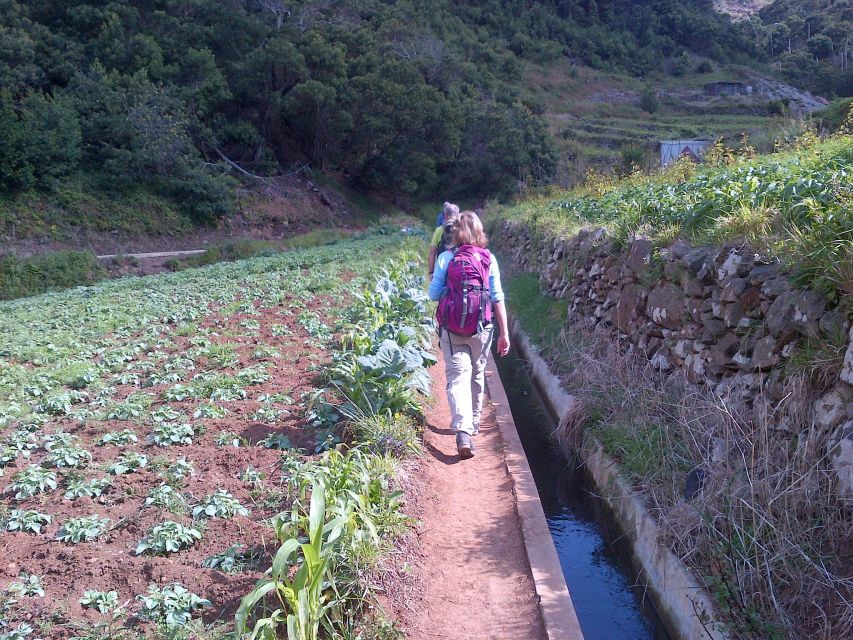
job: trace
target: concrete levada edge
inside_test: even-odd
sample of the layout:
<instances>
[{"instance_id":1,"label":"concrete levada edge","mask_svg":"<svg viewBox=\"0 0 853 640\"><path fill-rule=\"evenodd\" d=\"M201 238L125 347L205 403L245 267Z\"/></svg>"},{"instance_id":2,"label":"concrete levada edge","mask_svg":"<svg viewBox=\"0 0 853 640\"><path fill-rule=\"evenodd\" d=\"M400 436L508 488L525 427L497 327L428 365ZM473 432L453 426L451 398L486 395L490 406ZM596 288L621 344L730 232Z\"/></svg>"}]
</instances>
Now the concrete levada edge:
<instances>
[{"instance_id":1,"label":"concrete levada edge","mask_svg":"<svg viewBox=\"0 0 853 640\"><path fill-rule=\"evenodd\" d=\"M558 554L546 520L535 481L514 422L505 390L494 363L490 357L486 369L487 390L504 445L504 457L507 470L513 482L513 489L525 547L546 633L549 640L583 640L583 635L562 570Z\"/></svg>"},{"instance_id":2,"label":"concrete levada edge","mask_svg":"<svg viewBox=\"0 0 853 640\"><path fill-rule=\"evenodd\" d=\"M594 451L580 451L581 459L589 471L597 493L607 504L630 543L632 561L643 579L657 611L671 635L680 640L730 640L717 616L712 602L706 591L674 553L657 543L661 533L655 518L649 513L640 497L618 473L618 467L598 443ZM511 321L511 331L518 351L531 367L533 378L556 417L561 419L571 407L575 399L562 388L558 377L552 373L534 345L516 322Z\"/></svg>"}]
</instances>

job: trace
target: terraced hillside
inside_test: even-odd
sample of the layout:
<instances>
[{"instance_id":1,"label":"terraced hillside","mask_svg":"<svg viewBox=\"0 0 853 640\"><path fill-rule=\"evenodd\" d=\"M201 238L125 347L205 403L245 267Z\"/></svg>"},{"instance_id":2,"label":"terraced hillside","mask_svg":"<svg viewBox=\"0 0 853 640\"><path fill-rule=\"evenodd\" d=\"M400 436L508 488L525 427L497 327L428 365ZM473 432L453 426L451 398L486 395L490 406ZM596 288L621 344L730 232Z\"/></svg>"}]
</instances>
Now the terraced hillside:
<instances>
[{"instance_id":1,"label":"terraced hillside","mask_svg":"<svg viewBox=\"0 0 853 640\"><path fill-rule=\"evenodd\" d=\"M649 171L659 166L658 142L669 139L739 140L744 134L763 150L772 150L775 139L784 139L796 134L801 125L790 118L792 114L802 117L826 106L825 101L763 76L746 67L713 64L699 57L686 56L687 68L682 74L655 73L643 78L599 71L565 62L526 68L525 81L541 107L562 159L560 181L575 185L588 167L629 170L632 164ZM736 93L729 95L718 89L731 85ZM644 101L654 97L651 106Z\"/></svg>"}]
</instances>

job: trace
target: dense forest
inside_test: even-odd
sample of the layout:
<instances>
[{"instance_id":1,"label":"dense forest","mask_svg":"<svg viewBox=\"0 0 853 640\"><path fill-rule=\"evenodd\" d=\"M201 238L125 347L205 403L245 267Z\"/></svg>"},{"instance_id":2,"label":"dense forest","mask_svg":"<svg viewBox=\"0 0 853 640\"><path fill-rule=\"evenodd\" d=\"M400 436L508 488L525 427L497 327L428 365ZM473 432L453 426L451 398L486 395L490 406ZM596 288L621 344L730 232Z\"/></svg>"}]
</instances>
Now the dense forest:
<instances>
[{"instance_id":1,"label":"dense forest","mask_svg":"<svg viewBox=\"0 0 853 640\"><path fill-rule=\"evenodd\" d=\"M793 84L807 88L826 96L853 96L853 69L849 66L853 58L853 0L776 0L753 18L751 25L757 46L776 64L786 79Z\"/></svg>"},{"instance_id":2,"label":"dense forest","mask_svg":"<svg viewBox=\"0 0 853 640\"><path fill-rule=\"evenodd\" d=\"M541 117L541 107L526 95L520 80L523 66L565 56L577 63L641 75L687 50L722 61L753 55L754 44L713 11L711 0L687 3L670 0L581 0L454 2L445 1L225 0L70 0L66 2L0 0L0 182L0 194L7 199L22 193L47 192L73 177L89 191L111 193L143 189L164 196L195 221L209 221L226 213L231 206L235 166L261 175L302 163L338 174L358 188L421 195L437 193L496 194L513 189L519 180L546 180L556 158Z\"/></svg>"}]
</instances>

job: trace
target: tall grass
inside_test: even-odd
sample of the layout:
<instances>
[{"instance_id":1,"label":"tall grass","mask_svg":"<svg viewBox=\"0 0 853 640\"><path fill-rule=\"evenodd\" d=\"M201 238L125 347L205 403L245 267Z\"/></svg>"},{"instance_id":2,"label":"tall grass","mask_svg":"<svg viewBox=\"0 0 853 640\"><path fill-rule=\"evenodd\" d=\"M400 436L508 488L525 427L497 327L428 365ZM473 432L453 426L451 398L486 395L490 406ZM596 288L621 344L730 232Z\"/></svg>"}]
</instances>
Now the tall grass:
<instances>
[{"instance_id":1,"label":"tall grass","mask_svg":"<svg viewBox=\"0 0 853 640\"><path fill-rule=\"evenodd\" d=\"M760 410L744 413L741 406L688 383L681 373L665 374L652 368L647 360L623 354L608 337L571 325L561 335L559 348L552 352L551 361L569 392L582 399L572 419L560 424L562 440L592 446L599 440L642 495L663 526L668 538L660 542L674 550L701 578L718 603L736 637L765 640L836 639L853 635L853 581L848 573L852 538L850 524L853 512L835 493L833 472L826 452L829 434L814 426L811 413L814 393L805 371L789 376L781 402L759 395ZM698 467L703 481L700 493L691 500L684 499L687 474ZM780 431L777 418L784 415L791 431Z\"/></svg>"},{"instance_id":2,"label":"tall grass","mask_svg":"<svg viewBox=\"0 0 853 640\"><path fill-rule=\"evenodd\" d=\"M535 199L499 212L502 216L524 220L543 247L556 235L569 235L586 226L606 226L618 243L626 243L639 234L665 244L679 236L697 244L742 238L751 242L757 250L784 261L799 283L816 289L836 300L852 287L849 270L839 270L839 265L853 264L853 135L841 133L823 142L808 134L792 143L792 150L754 158L754 150L745 143L737 154L717 153L716 167L698 167L680 161L654 177L634 174L622 180L592 175L580 189Z\"/></svg>"},{"instance_id":3,"label":"tall grass","mask_svg":"<svg viewBox=\"0 0 853 640\"><path fill-rule=\"evenodd\" d=\"M92 252L64 251L28 258L19 258L13 255L0 256L0 300L9 300L76 286L91 284L106 276L106 272Z\"/></svg>"}]
</instances>

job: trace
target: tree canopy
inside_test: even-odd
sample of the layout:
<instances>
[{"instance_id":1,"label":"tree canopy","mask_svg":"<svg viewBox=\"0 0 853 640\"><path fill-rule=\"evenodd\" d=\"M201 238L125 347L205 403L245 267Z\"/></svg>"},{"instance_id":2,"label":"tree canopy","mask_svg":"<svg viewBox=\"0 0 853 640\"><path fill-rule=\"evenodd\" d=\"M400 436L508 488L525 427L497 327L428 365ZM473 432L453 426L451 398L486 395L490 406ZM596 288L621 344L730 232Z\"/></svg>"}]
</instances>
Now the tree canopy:
<instances>
[{"instance_id":1,"label":"tree canopy","mask_svg":"<svg viewBox=\"0 0 853 640\"><path fill-rule=\"evenodd\" d=\"M300 161L338 172L359 188L421 195L439 192L490 195L511 190L519 180L548 179L556 159L537 105L527 97L520 80L523 61L544 62L562 56L590 65L643 74L686 47L717 58L745 52L751 46L713 10L711 0L689 3L672 0L578 0L451 2L447 0L363 0L357 3L334 0L71 0L65 2L0 0L0 141L6 151L0 161L0 189L7 193L49 188L65 176L80 172L95 176L102 189L121 189L125 184L148 185L168 195L197 220L211 220L228 210L232 189L221 162L226 158L254 172L274 171Z\"/></svg>"}]
</instances>

